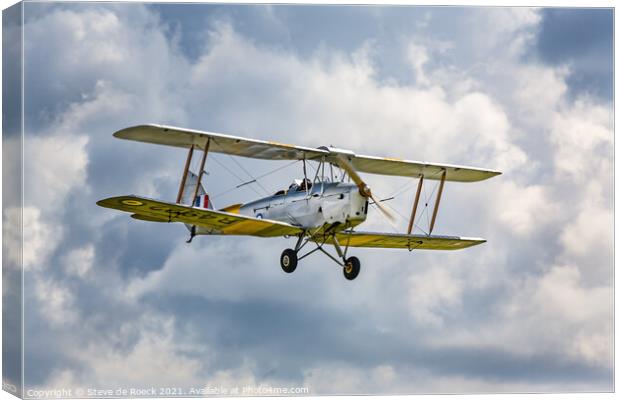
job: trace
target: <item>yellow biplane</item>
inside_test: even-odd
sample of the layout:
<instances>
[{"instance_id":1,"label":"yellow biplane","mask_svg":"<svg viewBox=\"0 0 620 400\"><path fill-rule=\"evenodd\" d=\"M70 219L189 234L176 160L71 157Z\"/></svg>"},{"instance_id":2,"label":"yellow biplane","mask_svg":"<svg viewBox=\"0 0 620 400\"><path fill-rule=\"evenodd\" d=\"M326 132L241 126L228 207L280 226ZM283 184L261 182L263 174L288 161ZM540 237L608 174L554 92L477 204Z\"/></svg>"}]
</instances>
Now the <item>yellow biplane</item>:
<instances>
[{"instance_id":1,"label":"yellow biplane","mask_svg":"<svg viewBox=\"0 0 620 400\"><path fill-rule=\"evenodd\" d=\"M118 138L189 149L175 203L131 195L108 198L97 202L98 206L129 212L133 218L146 221L184 223L190 231L189 244L195 235L242 235L264 237L293 237L297 239L294 247L283 251L280 258L281 268L289 274L296 269L298 261L317 251L321 251L341 266L345 277L351 281L359 275L360 261L356 256L347 257L349 247L399 248L403 249L456 250L484 243L485 239L432 235L445 182L476 182L500 175L498 171L444 164L438 164L370 156L358 155L351 151L330 147L313 148L159 125L140 125L116 131L113 135ZM267 197L241 204L236 204L215 210L202 183L208 152L267 160L299 160L303 166L303 178ZM389 219L395 218L382 201L378 200L357 172L416 178L418 182L406 233L364 232L356 229L367 217L369 205L373 205ZM423 185L426 180L438 180L438 188L428 229L424 234L412 234ZM202 151L198 173L189 170L194 151ZM306 166L310 163L316 164L315 173L309 175ZM317 247L300 255L302 249L310 243ZM336 255L330 254L326 249L326 244L335 247Z\"/></svg>"}]
</instances>

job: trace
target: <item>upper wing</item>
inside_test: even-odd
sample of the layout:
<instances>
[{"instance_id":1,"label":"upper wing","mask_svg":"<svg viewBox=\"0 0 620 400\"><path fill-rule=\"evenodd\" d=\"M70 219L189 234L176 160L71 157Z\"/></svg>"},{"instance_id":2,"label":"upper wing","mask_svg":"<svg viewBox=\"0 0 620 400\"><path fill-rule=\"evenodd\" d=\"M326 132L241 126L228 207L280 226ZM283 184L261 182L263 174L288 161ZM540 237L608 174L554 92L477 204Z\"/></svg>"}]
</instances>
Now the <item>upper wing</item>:
<instances>
[{"instance_id":1,"label":"upper wing","mask_svg":"<svg viewBox=\"0 0 620 400\"><path fill-rule=\"evenodd\" d=\"M470 238L450 236L437 236L415 235L384 233L362 232L339 232L336 235L338 241L341 246L360 247L389 248L400 248L412 250L417 249L440 250L454 250L461 249L484 243L487 240L476 238ZM332 243L331 238L327 238L326 243Z\"/></svg>"},{"instance_id":2,"label":"upper wing","mask_svg":"<svg viewBox=\"0 0 620 400\"><path fill-rule=\"evenodd\" d=\"M425 179L439 180L444 170L446 171L446 181L466 182L472 182L484 180L502 173L498 171L477 168L446 164L440 164L380 157L357 155L349 156L350 161L356 170L361 172L386 175L416 177L423 175Z\"/></svg>"},{"instance_id":3,"label":"upper wing","mask_svg":"<svg viewBox=\"0 0 620 400\"><path fill-rule=\"evenodd\" d=\"M292 225L276 221L256 218L220 211L197 208L134 196L120 196L97 201L99 206L133 213L134 218L153 221L179 222L204 227L212 230L214 234L233 235L246 235L264 237L272 237L297 234L303 231Z\"/></svg>"},{"instance_id":4,"label":"upper wing","mask_svg":"<svg viewBox=\"0 0 620 400\"><path fill-rule=\"evenodd\" d=\"M197 148L204 149L207 139L211 140L209 148L210 152L224 153L239 156L272 160L297 160L318 158L330 153L325 150L261 140L251 139L210 132L205 132L168 126L150 124L126 128L113 133L116 138L187 148L193 146Z\"/></svg>"},{"instance_id":5,"label":"upper wing","mask_svg":"<svg viewBox=\"0 0 620 400\"><path fill-rule=\"evenodd\" d=\"M359 155L347 150L328 147L314 148L240 137L216 133L152 124L148 124L126 128L115 132L114 136L118 138L143 142L186 148L193 146L200 149L204 149L209 138L210 140L209 151L239 156L271 160L320 160L323 156L328 161L337 165L336 157L340 154L346 155L357 171L361 172L386 175L417 177L423 175L425 179L439 180L444 170L446 171L446 181L471 182L483 180L502 174L498 171L454 165L430 163L392 158Z\"/></svg>"}]
</instances>

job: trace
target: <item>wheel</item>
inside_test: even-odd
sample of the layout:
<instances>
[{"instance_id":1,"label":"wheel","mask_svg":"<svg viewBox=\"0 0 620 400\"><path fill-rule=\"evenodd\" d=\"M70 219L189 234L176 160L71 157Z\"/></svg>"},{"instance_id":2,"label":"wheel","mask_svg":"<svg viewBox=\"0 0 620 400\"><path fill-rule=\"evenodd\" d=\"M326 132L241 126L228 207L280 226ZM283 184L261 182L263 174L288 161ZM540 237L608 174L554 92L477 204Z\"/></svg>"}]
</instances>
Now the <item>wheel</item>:
<instances>
[{"instance_id":1,"label":"wheel","mask_svg":"<svg viewBox=\"0 0 620 400\"><path fill-rule=\"evenodd\" d=\"M298 259L297 254L294 250L289 248L284 250L281 255L280 261L281 267L285 273L292 273L296 268Z\"/></svg>"},{"instance_id":2,"label":"wheel","mask_svg":"<svg viewBox=\"0 0 620 400\"><path fill-rule=\"evenodd\" d=\"M354 257L350 257L345 261L345 265L343 268L343 272L346 279L350 280L354 280L358 275L360 271L360 262L358 258L353 256Z\"/></svg>"}]
</instances>

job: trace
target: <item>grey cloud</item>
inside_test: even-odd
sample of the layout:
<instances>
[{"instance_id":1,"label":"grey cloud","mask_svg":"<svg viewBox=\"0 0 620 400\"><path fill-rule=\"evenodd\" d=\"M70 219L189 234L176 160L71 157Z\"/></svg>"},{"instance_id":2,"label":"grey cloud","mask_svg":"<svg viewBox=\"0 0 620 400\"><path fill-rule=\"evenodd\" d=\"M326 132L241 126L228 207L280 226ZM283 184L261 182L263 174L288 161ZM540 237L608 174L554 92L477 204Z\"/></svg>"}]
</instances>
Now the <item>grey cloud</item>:
<instances>
[{"instance_id":1,"label":"grey cloud","mask_svg":"<svg viewBox=\"0 0 620 400\"><path fill-rule=\"evenodd\" d=\"M216 344L219 359L211 360L217 367L225 369L238 367L242 362L241 354L250 355L257 362L255 374L301 383L305 370L344 360L350 365L368 370L389 363L405 374L407 370L424 369L441 376L471 377L504 383L507 391L514 391L514 381L570 383L591 382L595 388L608 382L612 373L611 369L585 366L568 360L564 361L551 354L540 354L529 356L514 355L504 349L457 347L434 348L409 331L393 334L383 334L366 326L363 321L365 312L362 307L341 314L320 307L289 305L279 302L255 300L251 302L213 301L190 296L175 297L150 295L148 299L157 307L175 314L180 336Z\"/></svg>"},{"instance_id":2,"label":"grey cloud","mask_svg":"<svg viewBox=\"0 0 620 400\"><path fill-rule=\"evenodd\" d=\"M574 95L587 93L599 96L610 102L614 91L611 82L613 74L613 10L608 8L544 8L542 14L542 20L536 49L543 61L553 64L569 64L572 69L571 75L567 81Z\"/></svg>"}]
</instances>

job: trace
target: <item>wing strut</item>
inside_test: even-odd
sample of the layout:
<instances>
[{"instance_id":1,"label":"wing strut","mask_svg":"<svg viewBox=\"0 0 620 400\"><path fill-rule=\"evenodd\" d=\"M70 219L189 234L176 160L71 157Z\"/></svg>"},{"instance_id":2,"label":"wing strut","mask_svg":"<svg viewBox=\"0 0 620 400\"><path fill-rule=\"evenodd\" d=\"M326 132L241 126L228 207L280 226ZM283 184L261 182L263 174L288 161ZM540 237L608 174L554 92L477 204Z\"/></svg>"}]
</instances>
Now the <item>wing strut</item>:
<instances>
[{"instance_id":1,"label":"wing strut","mask_svg":"<svg viewBox=\"0 0 620 400\"><path fill-rule=\"evenodd\" d=\"M210 145L210 137L209 137L204 148L203 156L202 157L196 185L192 199L191 207L192 206L193 206L196 200L201 183L201 180L204 172L204 168L206 160Z\"/></svg>"},{"instance_id":2,"label":"wing strut","mask_svg":"<svg viewBox=\"0 0 620 400\"><path fill-rule=\"evenodd\" d=\"M408 227L408 232L406 233L411 234L414 223L416 213L418 205L422 187L424 178L424 175L421 174L419 180L414 202Z\"/></svg>"},{"instance_id":3,"label":"wing strut","mask_svg":"<svg viewBox=\"0 0 620 400\"><path fill-rule=\"evenodd\" d=\"M186 181L189 168L193 153L194 148L193 144L189 149L187 157L185 164L183 173L178 193L176 201L177 204L180 204Z\"/></svg>"},{"instance_id":4,"label":"wing strut","mask_svg":"<svg viewBox=\"0 0 620 400\"><path fill-rule=\"evenodd\" d=\"M446 170L444 169L442 173L441 180L439 185L439 189L437 195L435 203L429 231L429 236L430 236L434 227L435 222L438 211L442 193L445 181L446 175Z\"/></svg>"}]
</instances>

